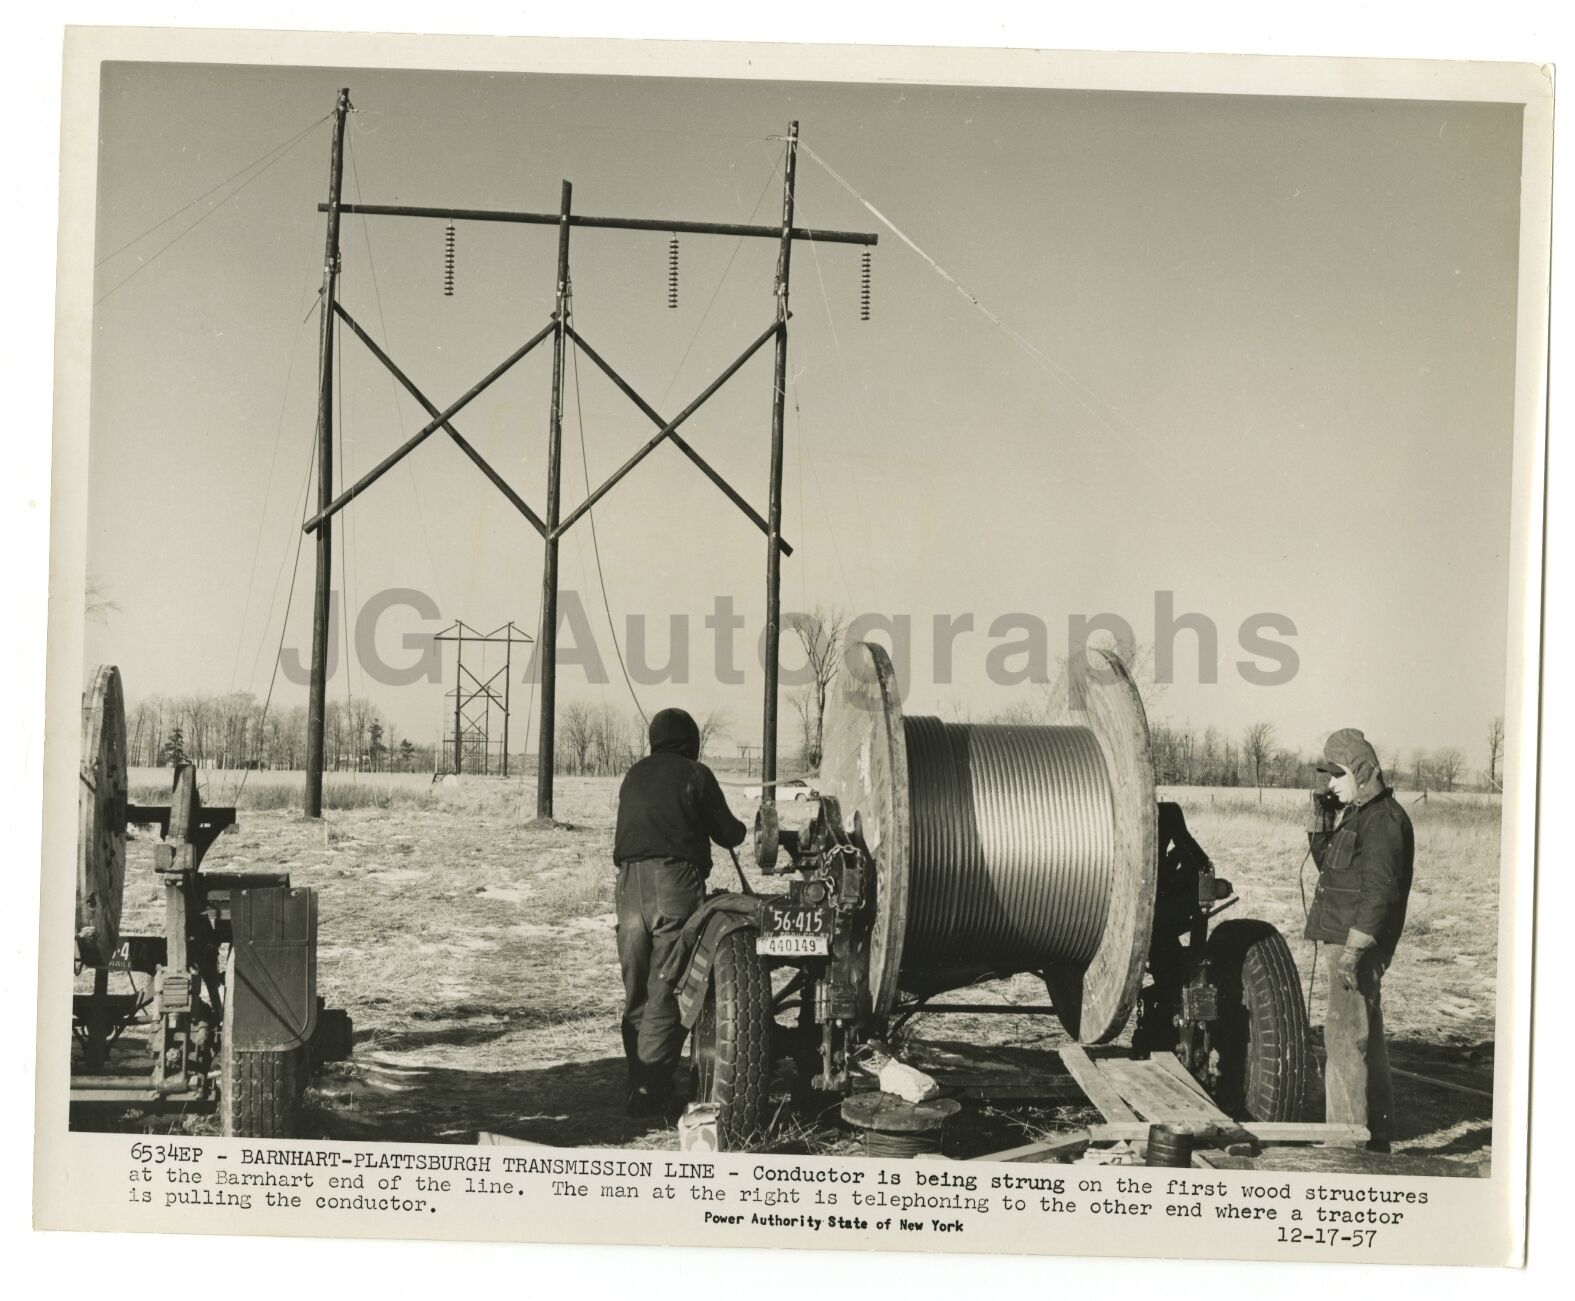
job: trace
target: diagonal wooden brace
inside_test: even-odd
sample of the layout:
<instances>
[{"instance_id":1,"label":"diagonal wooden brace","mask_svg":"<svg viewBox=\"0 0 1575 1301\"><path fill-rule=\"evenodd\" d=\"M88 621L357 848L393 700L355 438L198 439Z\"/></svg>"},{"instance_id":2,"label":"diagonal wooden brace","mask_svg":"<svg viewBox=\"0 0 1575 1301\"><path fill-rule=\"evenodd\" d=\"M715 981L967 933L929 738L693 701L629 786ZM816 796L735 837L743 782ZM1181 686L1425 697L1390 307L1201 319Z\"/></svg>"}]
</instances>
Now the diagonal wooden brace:
<instances>
[{"instance_id":1,"label":"diagonal wooden brace","mask_svg":"<svg viewBox=\"0 0 1575 1301\"><path fill-rule=\"evenodd\" d=\"M486 460L474 446L460 434L452 424L445 420L441 426L456 444L532 525L540 535L545 536L545 523ZM395 378L432 418L440 418L439 408L429 400L346 310L336 300L334 307L336 313Z\"/></svg>"},{"instance_id":2,"label":"diagonal wooden brace","mask_svg":"<svg viewBox=\"0 0 1575 1301\"><path fill-rule=\"evenodd\" d=\"M666 423L649 441L571 512L549 536L558 538L643 460L653 450L672 435L680 425L711 397L762 347L777 336L786 327L784 322L778 320L749 345L747 349L671 421Z\"/></svg>"},{"instance_id":3,"label":"diagonal wooden brace","mask_svg":"<svg viewBox=\"0 0 1575 1301\"><path fill-rule=\"evenodd\" d=\"M674 429L668 429L668 422L627 383L596 350L575 331L572 325L566 324L565 328L568 335L593 363L660 429L667 430L667 436L761 531L769 536L770 530L767 521ZM778 537L778 547L784 555L791 555L794 549L786 540Z\"/></svg>"},{"instance_id":4,"label":"diagonal wooden brace","mask_svg":"<svg viewBox=\"0 0 1575 1301\"><path fill-rule=\"evenodd\" d=\"M443 428L451 418L483 392L533 349L558 330L555 317L540 331L497 366L448 408L435 414L430 422L330 503L327 507L307 521L302 528L307 532L314 532L352 500L359 495L439 428Z\"/></svg>"}]
</instances>

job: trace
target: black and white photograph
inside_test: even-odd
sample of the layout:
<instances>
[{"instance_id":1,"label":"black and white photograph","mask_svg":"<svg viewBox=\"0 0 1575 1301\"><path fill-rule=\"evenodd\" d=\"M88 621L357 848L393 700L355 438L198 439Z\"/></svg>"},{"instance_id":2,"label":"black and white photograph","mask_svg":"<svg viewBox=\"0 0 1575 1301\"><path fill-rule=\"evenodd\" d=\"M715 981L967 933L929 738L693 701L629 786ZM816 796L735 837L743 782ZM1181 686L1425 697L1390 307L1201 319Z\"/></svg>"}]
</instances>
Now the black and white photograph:
<instances>
[{"instance_id":1,"label":"black and white photograph","mask_svg":"<svg viewBox=\"0 0 1575 1301\"><path fill-rule=\"evenodd\" d=\"M564 1240L665 1241L641 1217L684 1214L677 1241L864 1247L1038 1251L1266 1256L1315 1242L1328 1259L1503 1259L1516 1231L1407 1227L1426 1204L1522 1188L1540 620L1551 95L1533 66L1364 67L1187 65L1105 77L1024 52L837 53L526 46L463 62L409 38L394 57L245 53L235 33L210 57L112 39L82 51L87 204L60 306L77 312L80 382L57 409L56 522L74 549L53 557L44 875L38 1114L57 1142L131 1165L104 1217L213 1216L214 1231L542 1237L498 1224L505 1196L549 1197ZM1090 1242L1027 1240L1060 1214L1091 1217ZM1234 1238L1185 1245L1186 1216Z\"/></svg>"}]
</instances>

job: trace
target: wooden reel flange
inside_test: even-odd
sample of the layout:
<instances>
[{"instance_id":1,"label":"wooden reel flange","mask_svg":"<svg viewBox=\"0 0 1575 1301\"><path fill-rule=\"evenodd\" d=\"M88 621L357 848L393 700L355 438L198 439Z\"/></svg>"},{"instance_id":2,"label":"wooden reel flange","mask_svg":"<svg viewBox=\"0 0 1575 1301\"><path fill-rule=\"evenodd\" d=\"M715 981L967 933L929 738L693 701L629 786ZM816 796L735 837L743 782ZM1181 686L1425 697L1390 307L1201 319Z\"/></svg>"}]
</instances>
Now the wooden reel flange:
<instances>
[{"instance_id":1,"label":"wooden reel flange","mask_svg":"<svg viewBox=\"0 0 1575 1301\"><path fill-rule=\"evenodd\" d=\"M124 701L119 670L112 665L97 668L83 697L79 797L79 826L75 926L77 955L86 966L107 966L118 945L125 877L128 782Z\"/></svg>"}]
</instances>

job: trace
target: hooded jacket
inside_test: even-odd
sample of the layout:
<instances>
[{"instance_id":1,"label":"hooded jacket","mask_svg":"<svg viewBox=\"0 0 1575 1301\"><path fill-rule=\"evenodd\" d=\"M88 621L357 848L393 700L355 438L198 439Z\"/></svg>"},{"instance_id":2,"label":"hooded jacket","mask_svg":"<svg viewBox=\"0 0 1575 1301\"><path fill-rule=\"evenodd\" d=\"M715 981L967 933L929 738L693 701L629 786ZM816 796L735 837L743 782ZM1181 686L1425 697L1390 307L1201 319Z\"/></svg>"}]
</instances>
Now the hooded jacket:
<instances>
[{"instance_id":1,"label":"hooded jacket","mask_svg":"<svg viewBox=\"0 0 1575 1301\"><path fill-rule=\"evenodd\" d=\"M691 716L681 709L663 709L650 721L650 753L632 765L621 784L613 857L618 866L636 860L663 860L694 865L703 876L709 874L711 841L730 849L742 843L747 829L731 812L712 771L699 761L699 730Z\"/></svg>"},{"instance_id":2,"label":"hooded jacket","mask_svg":"<svg viewBox=\"0 0 1575 1301\"><path fill-rule=\"evenodd\" d=\"M1319 869L1318 886L1305 928L1305 938L1332 944L1346 945L1351 929L1374 937L1384 965L1390 963L1404 924L1413 871L1414 835L1410 819L1389 788L1380 786L1378 774L1358 773L1358 803L1348 807L1333 831L1310 833L1310 847ZM1378 788L1370 798L1361 798L1370 785Z\"/></svg>"}]
</instances>

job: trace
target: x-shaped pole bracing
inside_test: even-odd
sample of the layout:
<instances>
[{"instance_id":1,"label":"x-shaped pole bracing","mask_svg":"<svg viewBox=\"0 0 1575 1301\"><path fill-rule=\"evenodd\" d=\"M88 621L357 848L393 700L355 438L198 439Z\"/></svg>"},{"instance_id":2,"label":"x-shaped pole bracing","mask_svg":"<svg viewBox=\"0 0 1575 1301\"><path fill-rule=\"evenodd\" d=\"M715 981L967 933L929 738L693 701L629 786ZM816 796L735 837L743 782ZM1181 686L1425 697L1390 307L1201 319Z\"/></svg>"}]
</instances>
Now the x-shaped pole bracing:
<instances>
[{"instance_id":1,"label":"x-shaped pole bracing","mask_svg":"<svg viewBox=\"0 0 1575 1301\"><path fill-rule=\"evenodd\" d=\"M445 409L440 410L354 318L336 300L333 311L431 417L430 421L304 524L305 532L315 532L437 431L444 430L454 442L545 539L550 535L545 522L451 423L454 417L560 327L557 316ZM560 522L549 538L555 541L664 441L669 440L769 538L770 525L678 431L679 427L732 378L762 346L776 338L785 322L774 322L758 337L671 421L666 420L566 321L562 327L566 335L659 430L639 450ZM793 547L779 536L777 544L784 555L792 555Z\"/></svg>"}]
</instances>

